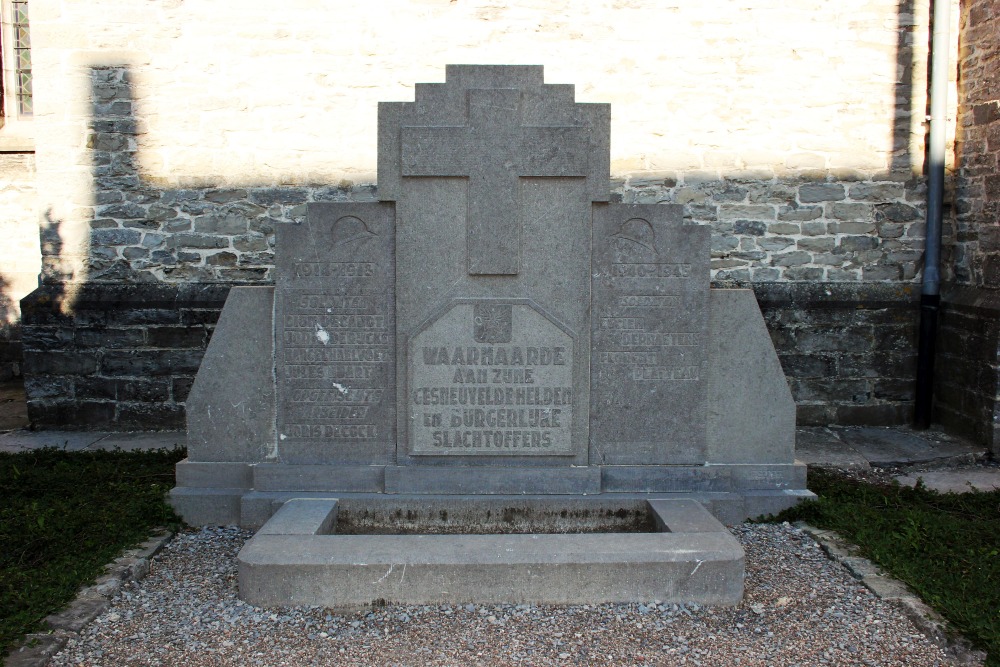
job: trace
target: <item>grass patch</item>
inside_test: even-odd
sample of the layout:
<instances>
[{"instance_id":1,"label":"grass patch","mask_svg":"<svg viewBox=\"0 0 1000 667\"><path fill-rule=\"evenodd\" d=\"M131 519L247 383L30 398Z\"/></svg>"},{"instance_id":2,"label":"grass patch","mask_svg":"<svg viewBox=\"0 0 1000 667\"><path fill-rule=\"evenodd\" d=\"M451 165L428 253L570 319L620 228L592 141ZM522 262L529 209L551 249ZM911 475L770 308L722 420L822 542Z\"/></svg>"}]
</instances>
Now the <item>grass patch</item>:
<instances>
[{"instance_id":1,"label":"grass patch","mask_svg":"<svg viewBox=\"0 0 1000 667\"><path fill-rule=\"evenodd\" d=\"M186 455L183 450L143 452L68 452L52 448L14 454L0 452L0 657L10 650L25 634L39 629L42 618L62 608L74 597L78 589L102 574L104 566L126 549L144 541L155 526L177 526L180 521L165 501L165 494L174 484L174 465Z\"/></svg>"},{"instance_id":2,"label":"grass patch","mask_svg":"<svg viewBox=\"0 0 1000 667\"><path fill-rule=\"evenodd\" d=\"M820 528L834 530L860 547L864 555L907 584L976 646L988 652L987 666L1000 667L1000 495L1000 491L941 494L919 487L915 489L896 485L873 485L848 478L835 472L809 470L809 486L820 498L785 511L776 518L783 521L804 520Z\"/></svg>"}]
</instances>

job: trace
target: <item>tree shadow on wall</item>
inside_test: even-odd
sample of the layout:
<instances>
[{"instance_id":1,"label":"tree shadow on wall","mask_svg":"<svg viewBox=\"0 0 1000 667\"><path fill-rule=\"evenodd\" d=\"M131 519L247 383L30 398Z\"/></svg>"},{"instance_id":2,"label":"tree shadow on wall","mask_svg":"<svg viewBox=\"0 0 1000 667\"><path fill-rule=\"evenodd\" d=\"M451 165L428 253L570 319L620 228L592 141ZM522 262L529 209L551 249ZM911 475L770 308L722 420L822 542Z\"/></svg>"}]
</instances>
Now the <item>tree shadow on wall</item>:
<instances>
[{"instance_id":1,"label":"tree shadow on wall","mask_svg":"<svg viewBox=\"0 0 1000 667\"><path fill-rule=\"evenodd\" d=\"M91 115L86 140L91 170L89 201L68 202L74 220L56 220L50 211L41 230L42 286L23 300L25 325L24 365L28 383L29 415L39 427L150 429L172 429L184 426L184 403L231 285L268 282L273 261L274 227L304 218L307 198L345 202L351 194L342 188L302 188L268 187L221 188L207 181L190 188L165 188L141 173L139 147L144 128L135 111L135 99L129 66L114 64L90 68Z\"/></svg>"},{"instance_id":2,"label":"tree shadow on wall","mask_svg":"<svg viewBox=\"0 0 1000 667\"><path fill-rule=\"evenodd\" d=\"M28 299L16 304L12 295L15 287L7 277L0 273L0 381L21 376L24 369L23 341L23 331L26 319L30 325L35 300ZM48 274L54 277L51 284L41 297L41 302L47 305L54 304L59 308L64 303L65 284L55 277L58 273L63 251L63 241L60 232L61 221L51 219L51 209L44 214L45 220L39 228L39 240L42 253L50 258L50 267L46 270L43 263L42 276ZM25 313L25 306L29 312Z\"/></svg>"},{"instance_id":3,"label":"tree shadow on wall","mask_svg":"<svg viewBox=\"0 0 1000 667\"><path fill-rule=\"evenodd\" d=\"M109 65L91 68L92 116L87 144L91 151L94 204L87 272L89 282L146 282L258 284L272 279L274 231L277 225L295 223L304 220L307 201L374 201L374 186L286 187L220 187L211 175L189 174L196 187L165 188L154 184L140 166L140 140L145 131L144 121L136 116L136 97L129 66Z\"/></svg>"}]
</instances>

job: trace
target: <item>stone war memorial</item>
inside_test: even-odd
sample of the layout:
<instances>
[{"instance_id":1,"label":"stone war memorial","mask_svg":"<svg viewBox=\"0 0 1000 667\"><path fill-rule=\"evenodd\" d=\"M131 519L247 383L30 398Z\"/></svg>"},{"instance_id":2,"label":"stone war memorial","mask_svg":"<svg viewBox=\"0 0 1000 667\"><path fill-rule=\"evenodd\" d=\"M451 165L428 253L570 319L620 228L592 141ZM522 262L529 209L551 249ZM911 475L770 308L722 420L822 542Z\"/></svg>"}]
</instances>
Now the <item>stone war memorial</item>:
<instances>
[{"instance_id":1,"label":"stone war memorial","mask_svg":"<svg viewBox=\"0 0 1000 667\"><path fill-rule=\"evenodd\" d=\"M448 66L445 83L416 84L415 102L381 102L378 112L378 203L310 203L305 222L277 228L275 286L232 288L188 400L188 459L179 464L171 501L189 524L240 524L259 531L240 554L240 587L243 598L260 605L482 602L574 603L652 599L733 605L743 594L743 551L723 525L779 511L807 497L804 466L794 461L795 407L752 291L709 289L710 228L684 222L681 206L609 204L610 106L575 102L573 85L544 84L541 66L460 66Z\"/></svg>"}]
</instances>

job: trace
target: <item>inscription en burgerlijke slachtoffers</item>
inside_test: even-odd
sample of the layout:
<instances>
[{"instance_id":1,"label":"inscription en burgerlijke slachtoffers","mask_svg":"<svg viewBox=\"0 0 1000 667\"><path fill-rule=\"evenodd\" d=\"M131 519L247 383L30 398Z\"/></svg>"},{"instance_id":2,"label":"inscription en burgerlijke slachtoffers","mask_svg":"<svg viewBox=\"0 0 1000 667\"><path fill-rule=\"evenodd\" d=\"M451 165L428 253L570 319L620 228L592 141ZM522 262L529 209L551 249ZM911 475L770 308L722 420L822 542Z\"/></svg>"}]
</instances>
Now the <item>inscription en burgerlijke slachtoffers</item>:
<instances>
[{"instance_id":1,"label":"inscription en burgerlijke slachtoffers","mask_svg":"<svg viewBox=\"0 0 1000 667\"><path fill-rule=\"evenodd\" d=\"M433 455L516 456L572 454L573 387L572 379L574 342L570 334L528 303L489 302L457 302L411 338L408 351L409 380L408 395L410 450L412 454Z\"/></svg>"}]
</instances>

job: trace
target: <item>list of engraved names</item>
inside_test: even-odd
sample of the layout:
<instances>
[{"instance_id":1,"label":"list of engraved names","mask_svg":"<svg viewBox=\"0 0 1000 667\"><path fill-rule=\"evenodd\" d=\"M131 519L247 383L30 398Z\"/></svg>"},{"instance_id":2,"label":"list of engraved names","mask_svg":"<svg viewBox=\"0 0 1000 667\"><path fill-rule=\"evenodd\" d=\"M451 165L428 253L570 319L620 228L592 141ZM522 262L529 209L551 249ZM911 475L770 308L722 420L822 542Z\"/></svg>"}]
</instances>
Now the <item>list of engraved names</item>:
<instances>
[{"instance_id":1,"label":"list of engraved names","mask_svg":"<svg viewBox=\"0 0 1000 667\"><path fill-rule=\"evenodd\" d=\"M278 371L286 408L278 437L312 440L368 441L380 438L378 420L371 415L386 394L393 343L388 296L375 286L376 265L368 262L303 262L295 265L295 277L300 278L324 277L333 280L324 288L291 287L281 291L283 306L279 332L283 354Z\"/></svg>"},{"instance_id":2,"label":"list of engraved names","mask_svg":"<svg viewBox=\"0 0 1000 667\"><path fill-rule=\"evenodd\" d=\"M610 265L609 277L612 281L613 291L599 315L596 329L602 344L592 360L603 378L616 366L615 376L624 375L633 381L699 380L701 355L685 353L684 348L697 348L700 344L699 335L690 331L672 331L668 329L684 321L675 314L684 304L679 293L662 293L676 290L675 281L685 281L691 276L691 265L684 263L631 263L615 262Z\"/></svg>"}]
</instances>

